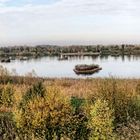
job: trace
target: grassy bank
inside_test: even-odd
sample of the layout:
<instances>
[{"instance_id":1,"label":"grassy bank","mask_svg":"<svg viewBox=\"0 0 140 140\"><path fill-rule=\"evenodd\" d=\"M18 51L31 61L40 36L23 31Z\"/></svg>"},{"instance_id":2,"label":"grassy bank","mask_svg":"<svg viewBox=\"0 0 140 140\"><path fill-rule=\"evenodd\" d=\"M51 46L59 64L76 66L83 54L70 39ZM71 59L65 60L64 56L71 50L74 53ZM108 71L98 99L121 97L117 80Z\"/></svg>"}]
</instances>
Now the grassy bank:
<instances>
[{"instance_id":1,"label":"grassy bank","mask_svg":"<svg viewBox=\"0 0 140 140\"><path fill-rule=\"evenodd\" d=\"M117 78L99 79L45 79L29 77L11 77L6 75L1 77L0 84L0 139L10 140L12 139L27 140L25 139L38 140L49 140L56 139L71 140L114 140L126 140L124 139L132 140L136 140L140 139L140 79L115 79Z\"/></svg>"}]
</instances>

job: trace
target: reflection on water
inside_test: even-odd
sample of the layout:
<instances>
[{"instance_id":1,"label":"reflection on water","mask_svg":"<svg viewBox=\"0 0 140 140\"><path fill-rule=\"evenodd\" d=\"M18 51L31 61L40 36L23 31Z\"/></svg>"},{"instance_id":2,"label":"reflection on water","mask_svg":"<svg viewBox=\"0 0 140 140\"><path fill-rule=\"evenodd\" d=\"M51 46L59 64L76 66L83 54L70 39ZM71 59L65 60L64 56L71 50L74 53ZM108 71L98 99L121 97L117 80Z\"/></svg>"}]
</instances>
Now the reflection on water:
<instances>
[{"instance_id":1,"label":"reflection on water","mask_svg":"<svg viewBox=\"0 0 140 140\"><path fill-rule=\"evenodd\" d=\"M94 57L88 56L84 57L83 56L79 57L69 57L69 59L64 61L60 61L59 62L58 57L46 57L34 59L32 59L25 61L15 60L10 63L0 63L2 65L11 71L16 68L16 72L20 75L24 75L34 70L38 76L45 77L70 77L74 78L91 77L103 77L116 76L120 78L140 78L140 70L139 72L140 64L139 66L140 60L140 56L106 56ZM102 68L102 70L98 73L88 76L76 75L73 70L73 68L78 64L99 64Z\"/></svg>"}]
</instances>

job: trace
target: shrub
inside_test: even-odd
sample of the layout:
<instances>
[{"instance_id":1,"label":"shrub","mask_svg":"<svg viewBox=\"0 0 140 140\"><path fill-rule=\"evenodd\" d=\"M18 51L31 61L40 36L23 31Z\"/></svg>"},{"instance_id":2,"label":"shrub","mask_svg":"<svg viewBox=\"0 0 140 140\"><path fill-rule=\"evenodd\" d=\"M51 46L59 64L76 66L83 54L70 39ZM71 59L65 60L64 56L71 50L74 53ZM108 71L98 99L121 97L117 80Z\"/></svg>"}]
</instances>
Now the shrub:
<instances>
[{"instance_id":1,"label":"shrub","mask_svg":"<svg viewBox=\"0 0 140 140\"><path fill-rule=\"evenodd\" d=\"M12 107L14 103L14 90L12 86L13 85L7 84L7 85L3 87L5 88L0 89L0 104L5 106L6 107Z\"/></svg>"},{"instance_id":2,"label":"shrub","mask_svg":"<svg viewBox=\"0 0 140 140\"><path fill-rule=\"evenodd\" d=\"M140 95L138 95L134 97L129 101L128 108L128 113L130 118L135 118L135 119L140 121Z\"/></svg>"},{"instance_id":3,"label":"shrub","mask_svg":"<svg viewBox=\"0 0 140 140\"><path fill-rule=\"evenodd\" d=\"M39 82L35 84L30 88L29 88L25 94L22 98L22 100L20 104L20 107L24 107L27 103L29 101L37 97L44 97L46 92L46 91L45 87L44 87L42 82Z\"/></svg>"},{"instance_id":4,"label":"shrub","mask_svg":"<svg viewBox=\"0 0 140 140\"><path fill-rule=\"evenodd\" d=\"M94 103L96 104L91 105L90 115L89 126L89 127L91 130L90 140L113 140L115 138L113 132L113 127L114 129L113 124L114 118L113 114L114 112L113 110L109 108L108 104L105 100L101 100L99 99Z\"/></svg>"},{"instance_id":5,"label":"shrub","mask_svg":"<svg viewBox=\"0 0 140 140\"><path fill-rule=\"evenodd\" d=\"M14 122L12 120L12 114L10 113L0 113L0 139L5 140L15 140L16 134L16 130Z\"/></svg>"},{"instance_id":6,"label":"shrub","mask_svg":"<svg viewBox=\"0 0 140 140\"><path fill-rule=\"evenodd\" d=\"M71 97L71 105L73 108L75 113L78 113L80 110L82 105L84 104L85 100L86 99L82 99L77 97Z\"/></svg>"},{"instance_id":7,"label":"shrub","mask_svg":"<svg viewBox=\"0 0 140 140\"><path fill-rule=\"evenodd\" d=\"M139 140L140 138L140 121L134 120L136 119L132 119L128 121L127 124L122 124L118 127L116 131L118 134L118 139L121 140L127 140L125 139L130 140Z\"/></svg>"},{"instance_id":8,"label":"shrub","mask_svg":"<svg viewBox=\"0 0 140 140\"><path fill-rule=\"evenodd\" d=\"M132 89L130 90L128 90L128 86L127 84L122 87L118 83L116 79L106 79L100 84L99 85L98 90L99 98L100 98L107 101L110 107L114 109L115 122L116 124L119 123L127 122L127 121L130 117L132 118L136 116L136 114L139 114L138 108L136 113L136 109L138 106L137 107L136 102L135 95L133 95L133 93Z\"/></svg>"},{"instance_id":9,"label":"shrub","mask_svg":"<svg viewBox=\"0 0 140 140\"><path fill-rule=\"evenodd\" d=\"M28 135L28 139L30 139L33 137L40 137L44 139L50 140L54 138L58 138L59 139L62 137L66 136L68 133L68 129L71 119L71 109L70 104L66 97L63 96L58 89L54 88L48 88L46 92L42 92L44 93L42 97L42 93L36 93L37 96L33 98L28 98L28 102L25 102L24 104L24 108L21 106L15 110L14 115L14 119L16 123L17 128L24 134ZM35 90L35 92L38 91L39 90ZM34 94L32 90L32 94L35 95ZM26 97L26 96L27 95L23 96Z\"/></svg>"},{"instance_id":10,"label":"shrub","mask_svg":"<svg viewBox=\"0 0 140 140\"><path fill-rule=\"evenodd\" d=\"M2 93L3 89L0 85L0 107L1 107L3 103L2 98Z\"/></svg>"},{"instance_id":11,"label":"shrub","mask_svg":"<svg viewBox=\"0 0 140 140\"><path fill-rule=\"evenodd\" d=\"M73 109L73 113L72 120L70 124L71 129L71 133L69 134L71 134L70 138L73 140L88 140L89 134L88 123L88 119L87 115L85 111L85 105L86 101L87 100L76 97L72 97L71 100L71 105Z\"/></svg>"}]
</instances>

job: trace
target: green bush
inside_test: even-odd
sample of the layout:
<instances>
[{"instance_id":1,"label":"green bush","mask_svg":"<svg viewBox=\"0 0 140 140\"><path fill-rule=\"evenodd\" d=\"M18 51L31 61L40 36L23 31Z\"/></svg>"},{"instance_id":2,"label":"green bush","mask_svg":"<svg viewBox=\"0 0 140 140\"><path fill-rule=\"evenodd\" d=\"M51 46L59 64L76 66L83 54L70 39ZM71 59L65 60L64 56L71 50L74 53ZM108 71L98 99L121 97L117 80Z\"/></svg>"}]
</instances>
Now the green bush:
<instances>
[{"instance_id":1,"label":"green bush","mask_svg":"<svg viewBox=\"0 0 140 140\"><path fill-rule=\"evenodd\" d=\"M82 99L77 97L71 97L71 105L73 108L75 113L78 113L80 110L82 105L84 104L85 100L86 99Z\"/></svg>"},{"instance_id":2,"label":"green bush","mask_svg":"<svg viewBox=\"0 0 140 140\"><path fill-rule=\"evenodd\" d=\"M73 109L72 120L70 124L71 130L70 128L71 133L70 131L71 137L69 137L73 140L88 140L89 134L88 123L88 119L87 115L85 111L85 104L86 100L84 99L83 99L76 97L72 97L71 100L71 105Z\"/></svg>"}]
</instances>

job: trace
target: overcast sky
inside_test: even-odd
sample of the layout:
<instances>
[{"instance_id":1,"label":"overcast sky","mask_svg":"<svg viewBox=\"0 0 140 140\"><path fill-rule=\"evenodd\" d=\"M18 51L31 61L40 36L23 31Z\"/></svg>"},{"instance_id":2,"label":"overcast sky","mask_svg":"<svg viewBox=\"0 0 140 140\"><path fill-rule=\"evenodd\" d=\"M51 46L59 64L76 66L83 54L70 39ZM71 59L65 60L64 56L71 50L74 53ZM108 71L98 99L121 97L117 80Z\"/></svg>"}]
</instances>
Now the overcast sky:
<instances>
[{"instance_id":1,"label":"overcast sky","mask_svg":"<svg viewBox=\"0 0 140 140\"><path fill-rule=\"evenodd\" d=\"M75 44L114 44L127 43L140 44L140 0L0 0L0 45L6 45L33 44L31 45L40 44L60 44L64 45Z\"/></svg>"}]
</instances>

